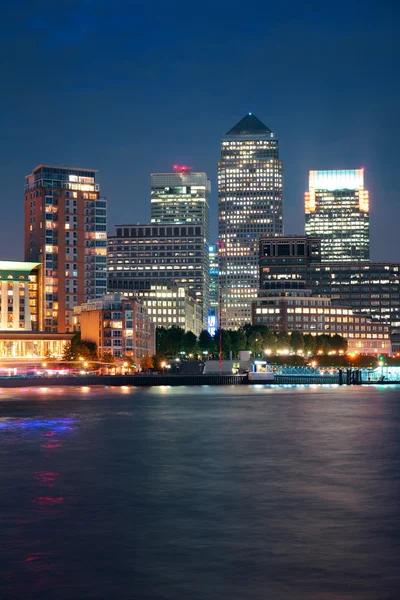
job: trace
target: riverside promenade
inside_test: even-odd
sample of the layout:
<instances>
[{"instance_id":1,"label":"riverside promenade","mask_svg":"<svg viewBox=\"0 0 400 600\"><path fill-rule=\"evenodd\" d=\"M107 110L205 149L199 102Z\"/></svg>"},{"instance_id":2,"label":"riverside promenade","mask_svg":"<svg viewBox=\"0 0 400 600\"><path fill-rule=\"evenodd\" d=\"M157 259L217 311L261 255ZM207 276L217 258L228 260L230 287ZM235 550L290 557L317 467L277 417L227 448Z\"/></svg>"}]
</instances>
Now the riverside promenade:
<instances>
[{"instance_id":1,"label":"riverside promenade","mask_svg":"<svg viewBox=\"0 0 400 600\"><path fill-rule=\"evenodd\" d=\"M12 377L0 379L0 388L19 388L61 386L133 386L137 387L166 386L232 385L291 385L302 384L306 385L315 384L339 385L344 384L353 384L357 382L346 377L346 374L337 373L332 375L276 375L274 381L266 383L249 382L247 374L235 375L214 375L152 374L122 375L93 375L37 377Z\"/></svg>"}]
</instances>

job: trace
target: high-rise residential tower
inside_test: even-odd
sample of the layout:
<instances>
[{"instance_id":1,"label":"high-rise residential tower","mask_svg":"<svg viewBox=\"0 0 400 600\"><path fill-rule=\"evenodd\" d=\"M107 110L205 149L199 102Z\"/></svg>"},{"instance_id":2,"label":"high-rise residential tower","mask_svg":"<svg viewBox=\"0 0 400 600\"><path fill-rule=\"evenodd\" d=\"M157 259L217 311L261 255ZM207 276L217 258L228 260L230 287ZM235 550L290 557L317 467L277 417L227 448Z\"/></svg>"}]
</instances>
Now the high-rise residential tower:
<instances>
[{"instance_id":1,"label":"high-rise residential tower","mask_svg":"<svg viewBox=\"0 0 400 600\"><path fill-rule=\"evenodd\" d=\"M280 236L283 232L283 189L282 164L279 158L278 142L273 132L250 112L225 135L221 143L221 157L218 168L218 224L219 246L219 280L222 297L222 328L237 328L251 321L251 301L256 298L259 287L258 257L259 251L259 238L265 234Z\"/></svg>"},{"instance_id":2,"label":"high-rise residential tower","mask_svg":"<svg viewBox=\"0 0 400 600\"><path fill-rule=\"evenodd\" d=\"M105 198L100 198L100 189L95 180L97 170L57 166L39 165L26 177L25 194L25 260L42 262L44 330L50 332L66 332L73 331L73 307L91 299L102 297L106 292L107 207Z\"/></svg>"},{"instance_id":3,"label":"high-rise residential tower","mask_svg":"<svg viewBox=\"0 0 400 600\"><path fill-rule=\"evenodd\" d=\"M369 196L368 191L364 189L364 169L350 170L310 171L309 180L309 191L305 193L305 228L306 234L322 238L321 257L323 261L369 261Z\"/></svg>"}]
</instances>

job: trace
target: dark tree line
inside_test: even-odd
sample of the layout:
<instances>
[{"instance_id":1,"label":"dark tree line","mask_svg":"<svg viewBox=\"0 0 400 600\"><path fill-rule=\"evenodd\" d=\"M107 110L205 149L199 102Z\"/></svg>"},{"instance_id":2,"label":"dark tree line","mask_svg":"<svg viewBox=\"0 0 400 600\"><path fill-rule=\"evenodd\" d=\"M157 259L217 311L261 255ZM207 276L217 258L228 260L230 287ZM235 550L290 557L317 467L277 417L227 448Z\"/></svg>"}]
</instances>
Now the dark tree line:
<instances>
[{"instance_id":1,"label":"dark tree line","mask_svg":"<svg viewBox=\"0 0 400 600\"><path fill-rule=\"evenodd\" d=\"M247 325L237 330L228 330L222 329L222 348L224 357L228 357L232 352L233 359L237 357L237 353L241 350L251 350L253 357L286 353L293 353L306 355L325 354L332 352L346 352L348 344L346 339L339 335L332 335L323 334L316 336L304 335L300 332L275 332L264 326L257 326ZM169 328L157 327L156 336L157 353L166 357L175 358L181 355L188 357L205 356L217 358L219 354L221 330L217 330L215 336L211 336L207 330L203 330L198 337L191 332L185 332L181 327L173 326Z\"/></svg>"}]
</instances>

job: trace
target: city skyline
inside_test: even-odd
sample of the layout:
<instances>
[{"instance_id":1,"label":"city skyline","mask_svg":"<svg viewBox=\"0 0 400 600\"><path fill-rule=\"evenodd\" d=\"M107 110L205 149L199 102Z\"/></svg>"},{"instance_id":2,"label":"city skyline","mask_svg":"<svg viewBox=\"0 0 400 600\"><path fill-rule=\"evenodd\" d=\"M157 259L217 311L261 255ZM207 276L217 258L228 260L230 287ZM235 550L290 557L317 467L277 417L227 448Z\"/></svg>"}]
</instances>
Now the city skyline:
<instances>
[{"instance_id":1,"label":"city skyline","mask_svg":"<svg viewBox=\"0 0 400 600\"><path fill-rule=\"evenodd\" d=\"M254 112L277 133L281 146L281 158L285 166L286 234L303 230L303 197L309 170L366 168L366 185L371 197L371 256L375 260L400 260L395 233L400 216L397 186L396 144L400 130L396 112L399 99L397 64L398 43L394 26L399 9L398 5L385 12L378 2L366 1L360 10L339 0L333 12L329 6L287 2L283 5L259 5L257 11L225 10L223 4L212 8L213 19L209 22L206 3L201 14L190 20L192 9L178 10L163 7L154 15L149 6L126 6L114 2L112 15L104 1L79 3L75 11L63 0L51 9L41 2L33 6L23 1L16 3L7 2L0 43L8 64L2 82L6 92L0 100L3 120L0 153L3 201L0 248L2 258L21 259L23 238L21 194L24 176L36 163L80 165L98 169L102 191L110 201L109 222L147 222L147 205L150 173L168 171L174 163L188 164L208 174L212 182L211 213L216 211L216 166L221 135L246 112ZM234 32L230 53L225 52L230 32ZM217 239L213 228L209 239ZM29 102L24 101L29 88Z\"/></svg>"},{"instance_id":2,"label":"city skyline","mask_svg":"<svg viewBox=\"0 0 400 600\"><path fill-rule=\"evenodd\" d=\"M314 172L331 172L348 170L344 164L344 169L332 169L308 170L306 179L307 183L301 194L297 199L296 212L300 209L302 219L294 221L290 199L288 202L285 192L287 178L285 177L283 195L285 206L288 205L289 210L285 211L284 218L284 233L288 235L292 234L296 235L300 231L304 230L305 225L304 202L304 189L307 189L309 182L309 173ZM381 249L377 248L377 219L376 212L379 207L374 201L376 197L370 197L370 203L369 212L372 216L370 224L370 245L372 249L370 258L379 262L383 262L400 260L400 251L390 255L387 244ZM144 214L146 217L136 223L151 221L151 185L152 177L157 174L148 171L146 175L147 181L147 195L144 202L140 202L140 211L136 214ZM2 257L7 260L23 260L24 253L19 245L13 251L8 244L3 252ZM218 240L217 222L211 215L209 229L209 244L213 243ZM210 214L218 212L217 201L214 196L216 192L217 184L210 186L214 194L208 194L210 210ZM108 233L112 232L113 225L118 222L136 222L128 215L132 212L125 209L126 219L120 217L114 221L108 218ZM371 181L367 185L369 189L373 188L373 182L374 178L364 166L357 170L367 171L366 179ZM111 214L121 214L119 205L113 202ZM378 225L384 229L388 226L389 222L384 221ZM62 168L80 168L75 166L62 165ZM181 167L175 164L170 166L174 170ZM207 175L210 184L213 177ZM0 237L0 249L3 238ZM97 172L100 169L90 169ZM163 171L168 174L168 168ZM109 197L106 192L103 197ZM387 251L382 254L383 248ZM99 181L103 179L100 174ZM23 243L23 230L22 232L22 245Z\"/></svg>"}]
</instances>

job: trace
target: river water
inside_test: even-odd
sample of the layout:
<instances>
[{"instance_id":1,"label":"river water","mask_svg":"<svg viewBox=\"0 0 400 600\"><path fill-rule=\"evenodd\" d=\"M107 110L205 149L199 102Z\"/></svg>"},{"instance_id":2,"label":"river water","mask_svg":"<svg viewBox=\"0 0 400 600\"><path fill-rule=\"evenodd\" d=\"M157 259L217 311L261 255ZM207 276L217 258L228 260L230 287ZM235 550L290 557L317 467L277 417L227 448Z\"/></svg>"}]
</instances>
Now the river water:
<instances>
[{"instance_id":1,"label":"river water","mask_svg":"<svg viewBox=\"0 0 400 600\"><path fill-rule=\"evenodd\" d=\"M93 388L56 388L0 390L0 599L127 599L150 600L205 599L382 600L400 598L400 387L297 387L229 386L225 387Z\"/></svg>"}]
</instances>

